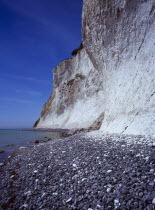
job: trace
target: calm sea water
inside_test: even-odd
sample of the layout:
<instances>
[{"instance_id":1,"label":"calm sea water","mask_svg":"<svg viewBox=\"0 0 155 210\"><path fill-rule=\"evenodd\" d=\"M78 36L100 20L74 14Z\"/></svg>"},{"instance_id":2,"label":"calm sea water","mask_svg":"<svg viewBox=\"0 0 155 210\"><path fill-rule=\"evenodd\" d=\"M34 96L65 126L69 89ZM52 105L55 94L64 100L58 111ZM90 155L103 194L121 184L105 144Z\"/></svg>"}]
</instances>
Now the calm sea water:
<instances>
[{"instance_id":1,"label":"calm sea water","mask_svg":"<svg viewBox=\"0 0 155 210\"><path fill-rule=\"evenodd\" d=\"M22 147L32 147L33 144L29 142L32 142L36 140L46 140L49 138L53 140L61 137L59 132L45 132L39 131L15 130L0 130L0 162L5 159L9 156L11 152L18 150ZM4 151L3 153L1 152Z\"/></svg>"}]
</instances>

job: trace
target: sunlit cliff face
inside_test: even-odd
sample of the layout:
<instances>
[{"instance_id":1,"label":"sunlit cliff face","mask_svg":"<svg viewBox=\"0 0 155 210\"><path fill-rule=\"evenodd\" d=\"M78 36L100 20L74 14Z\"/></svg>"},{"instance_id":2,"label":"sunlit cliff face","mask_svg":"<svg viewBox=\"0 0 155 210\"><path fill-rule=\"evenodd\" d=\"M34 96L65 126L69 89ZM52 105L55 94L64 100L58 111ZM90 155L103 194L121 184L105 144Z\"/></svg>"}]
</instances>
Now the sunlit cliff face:
<instances>
[{"instance_id":1,"label":"sunlit cliff face","mask_svg":"<svg viewBox=\"0 0 155 210\"><path fill-rule=\"evenodd\" d=\"M91 127L95 124L96 128L111 133L142 134L155 136L155 4L153 0L142 1L126 0L106 1L84 0L83 11L83 27L82 29L84 49L80 50L72 59L66 60L59 64L54 70L54 90L49 100L43 108L39 122L36 126L45 128L87 128Z\"/></svg>"}]
</instances>

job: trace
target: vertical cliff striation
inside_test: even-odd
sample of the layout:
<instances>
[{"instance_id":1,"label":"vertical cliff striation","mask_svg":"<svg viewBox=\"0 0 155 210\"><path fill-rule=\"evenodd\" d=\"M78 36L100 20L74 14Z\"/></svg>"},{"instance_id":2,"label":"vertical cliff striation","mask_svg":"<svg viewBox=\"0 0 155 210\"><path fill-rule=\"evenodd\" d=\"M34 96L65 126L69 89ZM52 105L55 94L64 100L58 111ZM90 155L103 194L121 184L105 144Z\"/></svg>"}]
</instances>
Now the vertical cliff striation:
<instances>
[{"instance_id":1,"label":"vertical cliff striation","mask_svg":"<svg viewBox=\"0 0 155 210\"><path fill-rule=\"evenodd\" d=\"M51 96L49 100L44 106L39 120L34 126L38 128L73 128L77 129L82 128L99 128L105 132L114 133L139 134L150 135L155 136L155 4L154 0L118 0L114 1L110 0L84 0L83 5L83 12L82 17L83 25L82 32L84 48L79 51L76 56L71 59L66 60L60 63L54 70L54 88Z\"/></svg>"}]
</instances>

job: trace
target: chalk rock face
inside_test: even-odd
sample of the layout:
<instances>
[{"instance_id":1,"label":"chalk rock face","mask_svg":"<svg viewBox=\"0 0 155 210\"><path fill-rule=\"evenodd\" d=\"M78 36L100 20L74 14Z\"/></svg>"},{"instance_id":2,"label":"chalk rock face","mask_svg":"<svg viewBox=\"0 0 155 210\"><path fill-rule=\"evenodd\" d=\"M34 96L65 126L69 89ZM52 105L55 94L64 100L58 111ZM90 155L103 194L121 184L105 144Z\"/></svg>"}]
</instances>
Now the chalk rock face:
<instances>
[{"instance_id":1,"label":"chalk rock face","mask_svg":"<svg viewBox=\"0 0 155 210\"><path fill-rule=\"evenodd\" d=\"M41 116L35 127L65 128L86 128L90 127L99 128L105 132L112 133L141 134L155 136L155 0L102 0L84 0L82 20L83 24L82 32L84 49L71 59L63 61L54 70L54 90L49 100L43 108Z\"/></svg>"},{"instance_id":2,"label":"chalk rock face","mask_svg":"<svg viewBox=\"0 0 155 210\"><path fill-rule=\"evenodd\" d=\"M44 106L42 110L41 116L39 120L35 126L41 128L67 128L71 129L72 128L76 129L97 126L96 123L101 125L103 119L102 108L101 110L102 103L102 99L101 92L102 88L100 85L100 74L93 66L91 61L86 52L83 48L76 56L71 59L66 60L60 63L54 70L54 89L50 98L48 102Z\"/></svg>"}]
</instances>

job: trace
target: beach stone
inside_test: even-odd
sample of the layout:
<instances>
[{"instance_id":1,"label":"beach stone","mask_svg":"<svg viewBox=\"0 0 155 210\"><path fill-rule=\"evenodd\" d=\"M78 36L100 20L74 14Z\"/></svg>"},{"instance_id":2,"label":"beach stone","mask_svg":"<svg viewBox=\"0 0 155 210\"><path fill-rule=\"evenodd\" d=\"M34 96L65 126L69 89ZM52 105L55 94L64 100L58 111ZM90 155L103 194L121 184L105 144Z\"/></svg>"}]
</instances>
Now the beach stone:
<instances>
[{"instance_id":1,"label":"beach stone","mask_svg":"<svg viewBox=\"0 0 155 210\"><path fill-rule=\"evenodd\" d=\"M111 192L112 188L107 188L106 192L109 193Z\"/></svg>"},{"instance_id":2,"label":"beach stone","mask_svg":"<svg viewBox=\"0 0 155 210\"><path fill-rule=\"evenodd\" d=\"M148 184L152 187L155 187L155 182L151 182Z\"/></svg>"},{"instance_id":3,"label":"beach stone","mask_svg":"<svg viewBox=\"0 0 155 210\"><path fill-rule=\"evenodd\" d=\"M134 208L138 208L139 206L138 202L134 202Z\"/></svg>"},{"instance_id":4,"label":"beach stone","mask_svg":"<svg viewBox=\"0 0 155 210\"><path fill-rule=\"evenodd\" d=\"M70 199L66 200L66 204L67 203L71 202L72 198L68 198Z\"/></svg>"},{"instance_id":5,"label":"beach stone","mask_svg":"<svg viewBox=\"0 0 155 210\"><path fill-rule=\"evenodd\" d=\"M35 140L34 143L37 144L41 142L39 140Z\"/></svg>"},{"instance_id":6,"label":"beach stone","mask_svg":"<svg viewBox=\"0 0 155 210\"><path fill-rule=\"evenodd\" d=\"M153 204L155 204L155 197L152 201Z\"/></svg>"},{"instance_id":7,"label":"beach stone","mask_svg":"<svg viewBox=\"0 0 155 210\"><path fill-rule=\"evenodd\" d=\"M112 171L113 170L108 170L107 173L111 173Z\"/></svg>"},{"instance_id":8,"label":"beach stone","mask_svg":"<svg viewBox=\"0 0 155 210\"><path fill-rule=\"evenodd\" d=\"M0 152L1 154L5 152L6 151L0 150Z\"/></svg>"},{"instance_id":9,"label":"beach stone","mask_svg":"<svg viewBox=\"0 0 155 210\"><path fill-rule=\"evenodd\" d=\"M142 197L143 196L143 192L140 192L139 195L139 197Z\"/></svg>"},{"instance_id":10,"label":"beach stone","mask_svg":"<svg viewBox=\"0 0 155 210\"><path fill-rule=\"evenodd\" d=\"M155 141L152 145L153 148L155 148Z\"/></svg>"},{"instance_id":11,"label":"beach stone","mask_svg":"<svg viewBox=\"0 0 155 210\"><path fill-rule=\"evenodd\" d=\"M84 204L83 203L79 203L78 206L79 209L83 209Z\"/></svg>"}]
</instances>

